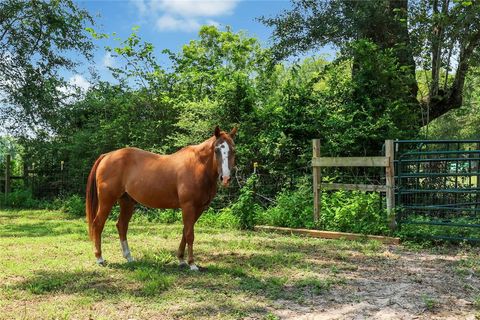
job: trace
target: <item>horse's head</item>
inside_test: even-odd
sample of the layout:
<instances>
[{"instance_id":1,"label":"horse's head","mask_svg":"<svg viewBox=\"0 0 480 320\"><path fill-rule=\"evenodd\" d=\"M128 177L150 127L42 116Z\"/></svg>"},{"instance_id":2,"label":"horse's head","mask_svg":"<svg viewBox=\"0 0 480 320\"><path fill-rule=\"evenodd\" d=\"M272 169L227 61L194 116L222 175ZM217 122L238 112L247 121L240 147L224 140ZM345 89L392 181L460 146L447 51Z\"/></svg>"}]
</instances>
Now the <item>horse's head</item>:
<instances>
[{"instance_id":1,"label":"horse's head","mask_svg":"<svg viewBox=\"0 0 480 320\"><path fill-rule=\"evenodd\" d=\"M231 174L235 163L235 145L233 141L238 128L233 128L230 133L222 132L218 126L215 129L215 137L216 139L214 144L216 161L217 163L217 169L219 174L219 178L222 183L224 187L228 187L231 178Z\"/></svg>"}]
</instances>

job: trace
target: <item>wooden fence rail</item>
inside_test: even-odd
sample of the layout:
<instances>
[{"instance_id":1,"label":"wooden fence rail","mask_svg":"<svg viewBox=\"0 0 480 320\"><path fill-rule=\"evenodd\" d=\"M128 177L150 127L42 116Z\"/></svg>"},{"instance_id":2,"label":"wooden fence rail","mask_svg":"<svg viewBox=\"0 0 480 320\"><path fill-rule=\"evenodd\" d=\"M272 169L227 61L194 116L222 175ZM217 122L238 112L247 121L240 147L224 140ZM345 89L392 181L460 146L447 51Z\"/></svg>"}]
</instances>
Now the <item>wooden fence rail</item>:
<instances>
[{"instance_id":1,"label":"wooden fence rail","mask_svg":"<svg viewBox=\"0 0 480 320\"><path fill-rule=\"evenodd\" d=\"M354 190L378 192L382 192L386 193L386 200L387 214L389 218L390 228L394 229L396 225L394 210L395 204L395 195L394 190L395 186L394 173L394 140L385 140L385 157L321 157L320 148L320 140L315 138L312 142L313 148L313 156L312 160L313 176L314 208L314 221L318 223L321 216L321 203L322 189L327 190ZM386 185L356 184L346 184L334 183L322 184L321 177L321 167L385 167Z\"/></svg>"}]
</instances>

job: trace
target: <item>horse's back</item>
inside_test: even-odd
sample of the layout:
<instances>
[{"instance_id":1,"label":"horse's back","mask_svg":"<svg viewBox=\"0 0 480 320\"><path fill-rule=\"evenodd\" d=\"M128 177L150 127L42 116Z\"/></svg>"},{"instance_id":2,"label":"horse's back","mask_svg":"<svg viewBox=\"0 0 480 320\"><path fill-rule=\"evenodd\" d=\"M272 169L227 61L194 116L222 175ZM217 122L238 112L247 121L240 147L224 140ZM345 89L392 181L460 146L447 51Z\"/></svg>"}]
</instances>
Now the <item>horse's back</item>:
<instances>
[{"instance_id":1,"label":"horse's back","mask_svg":"<svg viewBox=\"0 0 480 320\"><path fill-rule=\"evenodd\" d=\"M119 197L126 192L135 200L147 206L152 207L172 208L178 207L177 182L177 177L178 165L171 156L166 156L160 155L136 148L129 147L116 150L108 153L102 161L97 171L97 181L100 188L113 197Z\"/></svg>"}]
</instances>

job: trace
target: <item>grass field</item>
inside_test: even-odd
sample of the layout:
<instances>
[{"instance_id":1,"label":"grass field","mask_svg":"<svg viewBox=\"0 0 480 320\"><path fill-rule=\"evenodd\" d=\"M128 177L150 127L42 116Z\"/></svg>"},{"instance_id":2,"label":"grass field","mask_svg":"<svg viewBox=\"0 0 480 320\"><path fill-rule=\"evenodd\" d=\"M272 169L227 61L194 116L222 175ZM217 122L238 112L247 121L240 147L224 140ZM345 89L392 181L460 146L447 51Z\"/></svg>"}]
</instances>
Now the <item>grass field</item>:
<instances>
[{"instance_id":1,"label":"grass field","mask_svg":"<svg viewBox=\"0 0 480 320\"><path fill-rule=\"evenodd\" d=\"M276 319L413 318L448 318L455 319L480 317L480 261L478 248L463 247L451 248L419 249L382 245L376 242L360 242L337 240L324 240L264 233L202 228L196 228L195 251L197 262L203 268L200 273L178 268L175 255L182 226L150 223L137 218L130 224L129 243L136 262L126 263L121 255L118 237L113 221L108 221L103 240L103 252L108 264L104 267L95 266L91 243L87 240L85 220L70 217L60 212L42 211L0 211L0 319Z\"/></svg>"}]
</instances>

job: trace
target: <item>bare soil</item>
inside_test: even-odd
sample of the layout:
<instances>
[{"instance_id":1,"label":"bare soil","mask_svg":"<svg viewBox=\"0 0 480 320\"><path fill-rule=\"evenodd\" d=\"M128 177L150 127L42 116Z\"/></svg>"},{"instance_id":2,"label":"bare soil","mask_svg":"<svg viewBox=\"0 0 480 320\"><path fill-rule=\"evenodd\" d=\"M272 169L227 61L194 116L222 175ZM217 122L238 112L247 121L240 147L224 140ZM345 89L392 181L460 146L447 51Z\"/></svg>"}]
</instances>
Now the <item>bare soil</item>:
<instances>
[{"instance_id":1,"label":"bare soil","mask_svg":"<svg viewBox=\"0 0 480 320\"><path fill-rule=\"evenodd\" d=\"M340 272L346 284L335 286L327 294L309 299L308 303L301 305L286 301L279 301L274 313L282 319L390 319L480 319L479 301L480 293L480 280L478 270L480 259L478 251L467 254L451 249L441 253L409 250L401 246L386 246L383 255L369 258L354 254L347 259L356 264L357 270Z\"/></svg>"}]
</instances>

